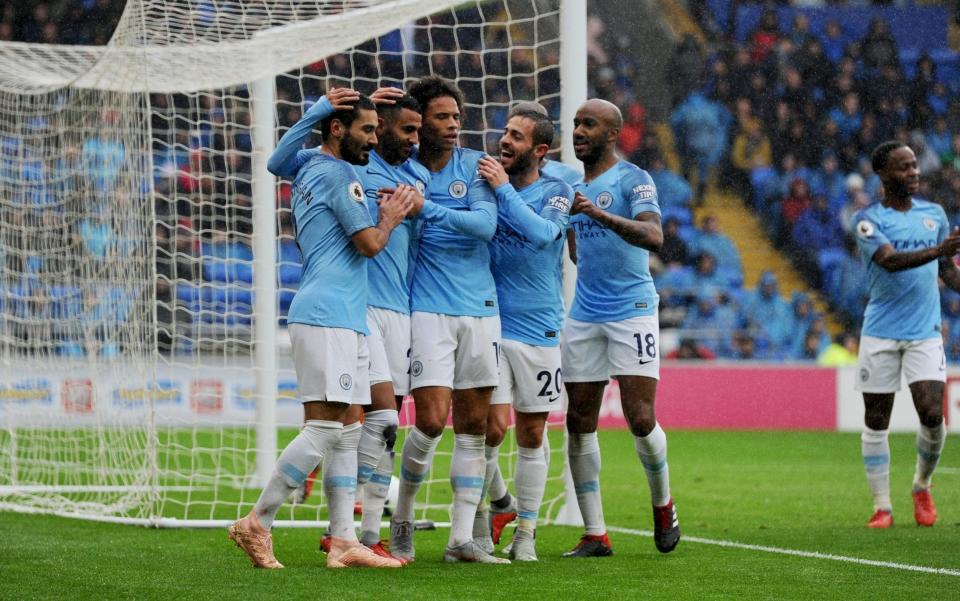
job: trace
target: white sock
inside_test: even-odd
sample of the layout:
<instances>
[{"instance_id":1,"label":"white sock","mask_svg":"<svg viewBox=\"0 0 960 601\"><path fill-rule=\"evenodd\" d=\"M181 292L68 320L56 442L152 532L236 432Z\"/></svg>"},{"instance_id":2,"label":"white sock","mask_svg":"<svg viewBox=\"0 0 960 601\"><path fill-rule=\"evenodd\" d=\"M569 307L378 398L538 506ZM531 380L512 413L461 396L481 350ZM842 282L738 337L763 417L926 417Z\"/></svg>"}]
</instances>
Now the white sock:
<instances>
[{"instance_id":1,"label":"white sock","mask_svg":"<svg viewBox=\"0 0 960 601\"><path fill-rule=\"evenodd\" d=\"M306 422L303 429L285 448L279 457L270 477L254 507L260 523L266 528L270 528L280 507L292 491L296 489L321 462L332 446L339 440L343 426L339 422L331 421L312 420Z\"/></svg>"},{"instance_id":2,"label":"white sock","mask_svg":"<svg viewBox=\"0 0 960 601\"><path fill-rule=\"evenodd\" d=\"M449 541L449 546L454 547L472 541L473 524L475 513L480 502L486 466L484 451L484 434L456 434L454 450L451 461L450 479L453 490L453 508Z\"/></svg>"},{"instance_id":3,"label":"white sock","mask_svg":"<svg viewBox=\"0 0 960 601\"><path fill-rule=\"evenodd\" d=\"M913 490L922 490L930 487L932 475L938 463L946 438L946 430L942 421L937 427L929 428L921 425L917 435L917 463L913 483Z\"/></svg>"},{"instance_id":4,"label":"white sock","mask_svg":"<svg viewBox=\"0 0 960 601\"><path fill-rule=\"evenodd\" d=\"M596 432L581 434L570 433L568 441L568 454L571 473L579 506L584 522L586 535L601 535L606 533L606 529L603 514L599 482L599 476L601 465L600 449Z\"/></svg>"},{"instance_id":5,"label":"white sock","mask_svg":"<svg viewBox=\"0 0 960 601\"><path fill-rule=\"evenodd\" d=\"M636 451L644 468L651 493L651 500L654 506L661 507L667 504L670 500L669 477L669 470L667 462L667 441L664 431L657 423L653 430L645 437L634 436Z\"/></svg>"},{"instance_id":6,"label":"white sock","mask_svg":"<svg viewBox=\"0 0 960 601\"><path fill-rule=\"evenodd\" d=\"M515 484L517 503L517 509L519 521L518 528L532 533L536 527L539 508L542 502L547 476L547 466L543 447L531 448L518 447L518 455L515 479Z\"/></svg>"},{"instance_id":7,"label":"white sock","mask_svg":"<svg viewBox=\"0 0 960 601\"><path fill-rule=\"evenodd\" d=\"M499 446L491 446L485 445L484 452L486 464L485 471L484 488L482 492L481 500L488 496L491 501L498 501L506 497L508 493L507 488L502 476L499 464Z\"/></svg>"},{"instance_id":8,"label":"white sock","mask_svg":"<svg viewBox=\"0 0 960 601\"><path fill-rule=\"evenodd\" d=\"M380 541L380 526L383 515L383 511L389 492L394 462L394 451L388 447L382 456L380 462L368 481L363 487L361 537L361 542L368 545L372 545Z\"/></svg>"},{"instance_id":9,"label":"white sock","mask_svg":"<svg viewBox=\"0 0 960 601\"><path fill-rule=\"evenodd\" d=\"M387 444L387 438L395 436L399 423L397 410L386 409L366 413L362 428L358 449L358 470L357 475L358 485L363 485L368 481L379 463Z\"/></svg>"},{"instance_id":10,"label":"white sock","mask_svg":"<svg viewBox=\"0 0 960 601\"><path fill-rule=\"evenodd\" d=\"M400 476L400 484L397 507L394 512L394 518L399 521L412 521L414 517L414 501L419 488L430 469L435 451L441 437L431 438L415 427L409 431L404 443L402 452Z\"/></svg>"},{"instance_id":11,"label":"white sock","mask_svg":"<svg viewBox=\"0 0 960 601\"><path fill-rule=\"evenodd\" d=\"M353 517L357 486L357 449L361 434L361 423L355 423L343 427L343 431L339 441L333 448L324 465L323 486L327 497L330 523L329 532L332 536L349 540L356 540Z\"/></svg>"},{"instance_id":12,"label":"white sock","mask_svg":"<svg viewBox=\"0 0 960 601\"><path fill-rule=\"evenodd\" d=\"M862 455L867 478L874 500L874 509L890 511L892 507L889 490L889 477L890 455L888 439L888 430L875 430L865 427L861 437L862 443Z\"/></svg>"}]
</instances>

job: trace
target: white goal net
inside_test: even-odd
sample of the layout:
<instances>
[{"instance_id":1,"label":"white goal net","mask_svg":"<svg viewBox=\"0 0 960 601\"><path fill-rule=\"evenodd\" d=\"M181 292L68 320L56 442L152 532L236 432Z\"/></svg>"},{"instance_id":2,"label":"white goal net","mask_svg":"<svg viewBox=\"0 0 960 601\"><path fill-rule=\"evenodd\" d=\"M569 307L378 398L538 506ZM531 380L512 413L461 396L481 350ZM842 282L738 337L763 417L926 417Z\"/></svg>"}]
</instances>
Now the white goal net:
<instances>
[{"instance_id":1,"label":"white goal net","mask_svg":"<svg viewBox=\"0 0 960 601\"><path fill-rule=\"evenodd\" d=\"M248 511L277 452L294 436L302 418L283 319L299 278L300 258L292 237L288 184L272 180L262 167L274 142L328 87L348 85L368 94L381 85L402 85L429 73L455 79L467 96L461 144L483 150L496 142L512 102L538 99L560 120L560 0L502 0L486 2L399 0L130 0L110 44L102 47L0 43L0 509L43 512L154 525L214 525L234 520ZM448 456L441 453L419 500L418 518L448 521ZM562 416L554 416L550 476L542 518L554 518L563 498ZM284 506L277 525L311 523L325 518L321 494L315 494L305 504ZM504 476L512 478L515 446L510 435L500 454ZM411 422L407 405L401 421Z\"/></svg>"}]
</instances>

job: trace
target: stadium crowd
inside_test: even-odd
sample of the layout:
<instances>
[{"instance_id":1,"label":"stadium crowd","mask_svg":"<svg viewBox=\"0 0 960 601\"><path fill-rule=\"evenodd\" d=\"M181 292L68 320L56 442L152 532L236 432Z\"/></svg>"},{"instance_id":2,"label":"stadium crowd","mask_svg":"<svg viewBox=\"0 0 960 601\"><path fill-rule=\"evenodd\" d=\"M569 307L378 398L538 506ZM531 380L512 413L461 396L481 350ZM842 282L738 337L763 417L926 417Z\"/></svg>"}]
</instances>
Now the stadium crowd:
<instances>
[{"instance_id":1,"label":"stadium crowd","mask_svg":"<svg viewBox=\"0 0 960 601\"><path fill-rule=\"evenodd\" d=\"M627 37L605 35L601 20L589 19L589 96L609 99L623 110L625 125L619 141L621 154L650 172L656 184L664 219L664 246L655 265L663 326L680 328L676 357L814 360L829 350L856 347L853 335L833 341L807 293L783 299L774 273L765 273L755 289L743 289L743 269L737 248L709 214L694 224L693 209L702 201L710 178L740 194L761 217L772 242L789 256L812 287L823 290L848 331L857 331L866 299L865 270L850 236L853 213L876 199L880 185L866 155L885 138L907 141L918 154L923 175L920 196L943 204L953 224L960 223L960 103L950 98L958 82L938 75L938 65L925 53L906 65L887 24L878 17L862 39L846 34L838 22L814 32L801 12L787 25L770 9L743 43L731 35L715 35L705 49L691 35L680 40L671 61L673 108L670 119L683 174L667 167L668 142L659 138L638 98L635 75L641 67ZM226 337L235 343L251 320L251 172L250 105L245 89L228 94L160 95L151 96L158 279L156 287L161 349L189 352L193 340ZM459 76L468 104L485 106L465 111L463 145L489 148L500 133L511 101L541 96L553 119L559 118L558 69L535 67L557 63L556 47L539 50L488 50L507 47L507 28L460 28L456 36L435 28L431 39L416 38L416 47L432 49L403 58L398 33L276 79L281 132L301 117L301 107L322 95L324 80L352 84L365 93L400 74ZM0 40L77 44L105 44L119 16L118 3L107 0L50 0L26 8L11 2L0 4ZM115 257L127 251L104 220L93 217L67 226L79 252ZM300 262L287 209L279 218L280 309L285 312L297 286ZM90 180L110 179L124 148L95 140L78 150L92 166ZM949 359L960 359L960 295L943 292L944 332ZM24 204L4 203L4 231L39 214ZM21 258L7 255L8 273L24 274L57 266L16 264ZM280 185L279 203L289 208L289 186ZM458 24L469 25L476 14L458 13ZM13 169L34 168L21 160Z\"/></svg>"}]
</instances>

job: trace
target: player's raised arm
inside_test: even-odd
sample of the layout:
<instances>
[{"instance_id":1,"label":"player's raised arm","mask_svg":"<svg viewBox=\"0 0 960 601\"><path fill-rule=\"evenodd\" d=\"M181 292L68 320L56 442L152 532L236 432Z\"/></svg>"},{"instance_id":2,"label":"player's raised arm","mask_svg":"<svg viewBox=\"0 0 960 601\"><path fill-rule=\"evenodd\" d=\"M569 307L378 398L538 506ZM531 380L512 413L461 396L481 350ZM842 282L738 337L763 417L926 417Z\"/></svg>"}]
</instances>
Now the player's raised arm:
<instances>
[{"instance_id":1,"label":"player's raised arm","mask_svg":"<svg viewBox=\"0 0 960 601\"><path fill-rule=\"evenodd\" d=\"M524 202L515 188L509 181L506 171L501 163L490 157L483 157L479 164L479 174L493 187L499 206L500 216L518 231L522 233L538 248L543 248L561 237L569 217L569 209L572 202L572 191L568 186L565 194L561 191L551 196L547 204L541 214L537 214Z\"/></svg>"},{"instance_id":2,"label":"player's raised arm","mask_svg":"<svg viewBox=\"0 0 960 601\"><path fill-rule=\"evenodd\" d=\"M360 253L368 257L372 257L379 253L387 244L390 234L404 219L414 207L416 196L420 196L413 186L400 184L393 192L383 197L379 204L378 223L374 226L356 232L351 238L352 242Z\"/></svg>"},{"instance_id":3,"label":"player's raised arm","mask_svg":"<svg viewBox=\"0 0 960 601\"><path fill-rule=\"evenodd\" d=\"M338 110L350 109L359 98L359 93L349 88L333 88L306 111L302 117L282 136L276 148L269 158L267 167L270 172L278 176L294 176L300 168L313 154L309 151L303 151L302 146L313 129L318 123Z\"/></svg>"}]
</instances>

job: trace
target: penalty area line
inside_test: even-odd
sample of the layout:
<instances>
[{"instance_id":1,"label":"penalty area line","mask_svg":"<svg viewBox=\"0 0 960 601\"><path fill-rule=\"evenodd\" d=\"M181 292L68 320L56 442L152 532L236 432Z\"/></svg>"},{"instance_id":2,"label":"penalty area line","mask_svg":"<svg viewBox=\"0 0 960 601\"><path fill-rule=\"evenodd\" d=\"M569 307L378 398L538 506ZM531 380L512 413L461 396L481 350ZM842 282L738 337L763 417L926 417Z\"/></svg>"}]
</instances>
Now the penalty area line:
<instances>
[{"instance_id":1,"label":"penalty area line","mask_svg":"<svg viewBox=\"0 0 960 601\"><path fill-rule=\"evenodd\" d=\"M735 541L717 540L683 535L681 541L724 547L799 557L834 561L914 572L960 577L960 569L938 568L893 562L873 560L832 554L734 542ZM637 536L652 537L653 531L639 530L612 526L608 526L609 531Z\"/></svg>"}]
</instances>

